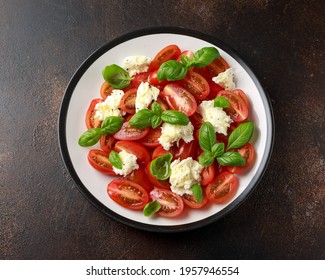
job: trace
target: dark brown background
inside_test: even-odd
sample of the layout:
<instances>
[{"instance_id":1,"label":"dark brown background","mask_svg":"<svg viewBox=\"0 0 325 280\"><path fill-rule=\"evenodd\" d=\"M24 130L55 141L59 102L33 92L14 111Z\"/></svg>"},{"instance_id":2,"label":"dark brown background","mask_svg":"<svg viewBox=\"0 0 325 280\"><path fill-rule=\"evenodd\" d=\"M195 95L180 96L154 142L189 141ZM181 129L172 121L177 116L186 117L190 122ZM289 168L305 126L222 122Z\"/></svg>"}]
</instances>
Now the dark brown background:
<instances>
[{"instance_id":1,"label":"dark brown background","mask_svg":"<svg viewBox=\"0 0 325 280\"><path fill-rule=\"evenodd\" d=\"M325 207L324 128L325 97L324 92L324 1L200 1L196 0L160 1L90 1L0 0L0 119L1 123L0 150L0 216L0 258L5 259L325 259L325 245L324 211ZM79 65L95 50L109 41L130 31L161 25L186 27L212 35L234 48L254 70L271 98L275 116L276 132L274 151L268 169L259 185L246 202L228 216L215 223L195 231L176 234L161 234L144 232L123 225L105 216L93 207L78 191L66 170L61 159L58 145L57 124L60 103L69 80Z\"/></svg>"}]
</instances>

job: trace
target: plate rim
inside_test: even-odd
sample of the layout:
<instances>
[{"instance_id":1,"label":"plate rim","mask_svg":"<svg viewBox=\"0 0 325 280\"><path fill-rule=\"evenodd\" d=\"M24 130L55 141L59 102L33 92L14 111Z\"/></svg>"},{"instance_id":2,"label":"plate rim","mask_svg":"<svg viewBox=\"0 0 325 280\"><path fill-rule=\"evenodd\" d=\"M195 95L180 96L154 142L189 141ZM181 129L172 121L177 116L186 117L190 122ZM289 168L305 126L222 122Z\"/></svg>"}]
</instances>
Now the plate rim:
<instances>
[{"instance_id":1,"label":"plate rim","mask_svg":"<svg viewBox=\"0 0 325 280\"><path fill-rule=\"evenodd\" d=\"M180 27L163 26L161 27L153 27L136 30L124 34L108 42L93 52L89 57L85 59L72 76L66 88L61 102L58 120L58 138L61 157L65 166L78 190L90 203L107 216L125 225L142 230L153 232L165 232L167 233L188 231L203 227L224 217L232 212L244 202L257 186L262 178L268 166L272 153L274 142L274 136L275 130L273 108L269 96L263 88L259 80L248 64L240 57L236 51L226 44L213 36L191 29ZM229 205L224 208L220 211L204 219L190 223L179 225L167 225L169 226L147 224L132 220L121 215L111 210L97 199L87 188L81 181L72 163L68 149L66 134L66 121L71 98L78 83L82 76L97 59L112 48L120 44L129 40L148 35L161 34L165 33L183 35L192 37L206 41L221 48L232 56L248 73L250 77L253 81L261 97L266 113L267 132L266 145L266 155L262 158L261 163L251 181L242 193Z\"/></svg>"}]
</instances>

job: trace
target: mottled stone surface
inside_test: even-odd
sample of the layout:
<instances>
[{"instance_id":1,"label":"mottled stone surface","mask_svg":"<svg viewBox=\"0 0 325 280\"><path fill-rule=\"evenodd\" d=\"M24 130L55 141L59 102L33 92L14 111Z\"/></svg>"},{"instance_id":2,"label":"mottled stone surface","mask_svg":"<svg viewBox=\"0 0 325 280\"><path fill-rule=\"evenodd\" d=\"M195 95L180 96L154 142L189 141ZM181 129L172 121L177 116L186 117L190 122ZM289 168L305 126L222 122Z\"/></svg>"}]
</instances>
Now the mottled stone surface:
<instances>
[{"instance_id":1,"label":"mottled stone surface","mask_svg":"<svg viewBox=\"0 0 325 280\"><path fill-rule=\"evenodd\" d=\"M325 202L324 121L325 117L324 70L324 1L201 1L197 0L171 1L64 1L0 0L0 114L1 124L0 155L0 259L227 259L325 259L325 233L324 216ZM142 28L163 25L187 27L215 36L235 49L254 70L271 98L275 116L276 132L273 155L265 175L252 195L234 212L217 222L195 231L177 234L157 234L139 231L121 224L105 216L97 210L79 193L66 170L60 157L57 135L57 122L60 104L66 86L77 67L97 48L122 34Z\"/></svg>"}]
</instances>

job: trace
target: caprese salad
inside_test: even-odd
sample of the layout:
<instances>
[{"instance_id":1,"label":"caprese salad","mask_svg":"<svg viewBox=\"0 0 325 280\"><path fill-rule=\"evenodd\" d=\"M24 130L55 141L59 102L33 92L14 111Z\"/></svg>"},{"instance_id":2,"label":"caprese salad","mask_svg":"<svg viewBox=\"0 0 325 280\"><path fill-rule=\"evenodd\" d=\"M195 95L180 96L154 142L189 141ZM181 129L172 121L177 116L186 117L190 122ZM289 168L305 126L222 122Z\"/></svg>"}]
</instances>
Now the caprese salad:
<instances>
[{"instance_id":1,"label":"caprese salad","mask_svg":"<svg viewBox=\"0 0 325 280\"><path fill-rule=\"evenodd\" d=\"M236 87L233 70L215 47L205 47L195 52L188 50L183 51L176 45L169 45L158 52L153 59L142 55L126 57L120 66L115 64L107 65L102 73L104 81L100 89L100 97L92 100L86 114L85 123L88 129L79 137L79 145L85 147L98 146L89 150L88 159L90 165L98 171L117 178L109 181L107 188L108 196L121 206L134 210L142 210L145 216L159 215L170 218L180 215L185 208L192 209L202 208L209 203L221 204L229 202L237 192L239 181L236 175L240 173L252 163L254 158L254 147L249 143L254 130L254 124L249 119L249 102L245 93Z\"/></svg>"}]
</instances>

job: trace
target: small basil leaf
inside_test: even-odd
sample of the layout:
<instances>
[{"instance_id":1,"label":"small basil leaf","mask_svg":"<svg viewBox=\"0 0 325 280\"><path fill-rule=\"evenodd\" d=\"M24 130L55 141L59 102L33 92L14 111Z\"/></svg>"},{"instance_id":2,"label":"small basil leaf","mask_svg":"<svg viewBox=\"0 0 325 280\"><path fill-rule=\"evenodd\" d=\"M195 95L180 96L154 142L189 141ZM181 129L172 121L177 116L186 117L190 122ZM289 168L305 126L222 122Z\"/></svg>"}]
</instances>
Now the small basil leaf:
<instances>
[{"instance_id":1,"label":"small basil leaf","mask_svg":"<svg viewBox=\"0 0 325 280\"><path fill-rule=\"evenodd\" d=\"M217 49L213 47L205 47L201 49L194 53L194 55L191 61L191 66L195 66L200 68L208 65L215 59L220 57L220 55Z\"/></svg>"},{"instance_id":2,"label":"small basil leaf","mask_svg":"<svg viewBox=\"0 0 325 280\"><path fill-rule=\"evenodd\" d=\"M125 118L115 116L111 116L106 118L105 118L101 126L101 130L100 134L103 135L112 134L120 130L121 126L123 125L124 119Z\"/></svg>"},{"instance_id":3,"label":"small basil leaf","mask_svg":"<svg viewBox=\"0 0 325 280\"><path fill-rule=\"evenodd\" d=\"M157 116L160 116L162 113L162 109L160 105L158 104L160 103L154 102L153 102L151 106L151 109L153 113Z\"/></svg>"},{"instance_id":4,"label":"small basil leaf","mask_svg":"<svg viewBox=\"0 0 325 280\"><path fill-rule=\"evenodd\" d=\"M158 125L161 125L162 121L161 117L156 115L154 115L151 119L151 124L152 128L156 128L160 126Z\"/></svg>"},{"instance_id":5,"label":"small basil leaf","mask_svg":"<svg viewBox=\"0 0 325 280\"><path fill-rule=\"evenodd\" d=\"M147 203L143 210L144 215L148 217L159 211L161 207L161 203L160 205L159 201L155 200L151 202Z\"/></svg>"},{"instance_id":6,"label":"small basil leaf","mask_svg":"<svg viewBox=\"0 0 325 280\"><path fill-rule=\"evenodd\" d=\"M111 64L113 65L106 66L103 71L102 73L104 80L108 83L113 87L119 89L121 89L125 87L130 84L131 78L126 70L115 64Z\"/></svg>"},{"instance_id":7,"label":"small basil leaf","mask_svg":"<svg viewBox=\"0 0 325 280\"><path fill-rule=\"evenodd\" d=\"M171 153L167 153L167 154L159 156L150 163L150 173L154 176L159 180L164 180L168 179L171 174L171 170L170 165L172 159L172 155Z\"/></svg>"},{"instance_id":8,"label":"small basil leaf","mask_svg":"<svg viewBox=\"0 0 325 280\"><path fill-rule=\"evenodd\" d=\"M227 150L234 148L238 148L244 145L251 139L254 129L254 123L250 121L249 121L242 123L235 129L233 131L230 135L228 141Z\"/></svg>"},{"instance_id":9,"label":"small basil leaf","mask_svg":"<svg viewBox=\"0 0 325 280\"><path fill-rule=\"evenodd\" d=\"M223 155L224 151L224 143L216 143L212 146L211 150L213 157L218 157Z\"/></svg>"},{"instance_id":10,"label":"small basil leaf","mask_svg":"<svg viewBox=\"0 0 325 280\"><path fill-rule=\"evenodd\" d=\"M121 158L119 154L120 153L118 153L113 150L112 150L109 155L109 160L112 165L113 166L118 169L122 169L123 166Z\"/></svg>"},{"instance_id":11,"label":"small basil leaf","mask_svg":"<svg viewBox=\"0 0 325 280\"><path fill-rule=\"evenodd\" d=\"M154 114L151 110L147 109L143 109L141 110L140 110L131 118L129 122L131 126L142 129L146 128L151 126L151 120L154 115Z\"/></svg>"},{"instance_id":12,"label":"small basil leaf","mask_svg":"<svg viewBox=\"0 0 325 280\"><path fill-rule=\"evenodd\" d=\"M202 150L207 151L211 151L212 146L216 143L216 137L213 126L212 125L210 122L204 122L199 131L199 143Z\"/></svg>"},{"instance_id":13,"label":"small basil leaf","mask_svg":"<svg viewBox=\"0 0 325 280\"><path fill-rule=\"evenodd\" d=\"M189 123L189 119L188 116L183 113L176 110L167 110L161 113L161 119L165 122L170 124L181 125L186 125Z\"/></svg>"},{"instance_id":14,"label":"small basil leaf","mask_svg":"<svg viewBox=\"0 0 325 280\"><path fill-rule=\"evenodd\" d=\"M189 64L190 66L191 60L191 58L187 56L181 55L180 58L181 61L187 68Z\"/></svg>"},{"instance_id":15,"label":"small basil leaf","mask_svg":"<svg viewBox=\"0 0 325 280\"><path fill-rule=\"evenodd\" d=\"M227 99L223 96L218 96L218 97L214 99L214 107L228 108L230 105L230 103L228 99Z\"/></svg>"},{"instance_id":16,"label":"small basil leaf","mask_svg":"<svg viewBox=\"0 0 325 280\"><path fill-rule=\"evenodd\" d=\"M183 64L177 61L173 60L169 60L169 61L163 63L158 70L157 77L160 82L164 80L172 81L179 80L183 79L186 76L187 72L187 67Z\"/></svg>"},{"instance_id":17,"label":"small basil leaf","mask_svg":"<svg viewBox=\"0 0 325 280\"><path fill-rule=\"evenodd\" d=\"M243 166L246 164L246 160L237 152L225 152L222 156L218 157L217 158L218 163L223 166Z\"/></svg>"},{"instance_id":18,"label":"small basil leaf","mask_svg":"<svg viewBox=\"0 0 325 280\"><path fill-rule=\"evenodd\" d=\"M199 163L203 166L211 166L209 165L213 164L214 160L213 154L210 151L206 151L202 153L199 157Z\"/></svg>"},{"instance_id":19,"label":"small basil leaf","mask_svg":"<svg viewBox=\"0 0 325 280\"><path fill-rule=\"evenodd\" d=\"M203 191L199 184L196 184L192 186L192 191L195 198L197 202L197 203L201 203L203 199Z\"/></svg>"},{"instance_id":20,"label":"small basil leaf","mask_svg":"<svg viewBox=\"0 0 325 280\"><path fill-rule=\"evenodd\" d=\"M101 128L92 128L83 133L80 137L78 141L78 144L81 146L92 146L96 144L99 141L100 137L101 133L100 135Z\"/></svg>"}]
</instances>

